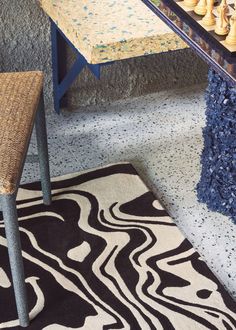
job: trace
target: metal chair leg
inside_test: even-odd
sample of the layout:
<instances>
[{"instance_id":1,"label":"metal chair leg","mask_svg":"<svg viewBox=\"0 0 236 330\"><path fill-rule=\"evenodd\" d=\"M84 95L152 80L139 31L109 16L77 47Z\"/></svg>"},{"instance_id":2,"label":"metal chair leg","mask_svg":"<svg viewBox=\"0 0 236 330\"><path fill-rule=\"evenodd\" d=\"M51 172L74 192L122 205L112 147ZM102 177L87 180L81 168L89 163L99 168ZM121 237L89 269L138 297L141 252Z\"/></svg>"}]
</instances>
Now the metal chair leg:
<instances>
[{"instance_id":1,"label":"metal chair leg","mask_svg":"<svg viewBox=\"0 0 236 330\"><path fill-rule=\"evenodd\" d=\"M41 183L42 187L43 197L44 204L49 205L51 204L51 187L50 178L49 159L48 154L47 135L46 128L45 113L44 106L43 95L42 93L41 97L36 116L35 123L36 134L38 151L39 160L41 176Z\"/></svg>"},{"instance_id":2,"label":"metal chair leg","mask_svg":"<svg viewBox=\"0 0 236 330\"><path fill-rule=\"evenodd\" d=\"M27 327L29 324L29 312L27 300L27 295L26 290L25 279L21 249L20 237L18 224L18 220L16 206L16 198L15 194L11 195L2 195L2 207L5 226L5 229L8 247L8 251L13 282L13 284L17 309L20 325L23 327Z\"/></svg>"}]
</instances>

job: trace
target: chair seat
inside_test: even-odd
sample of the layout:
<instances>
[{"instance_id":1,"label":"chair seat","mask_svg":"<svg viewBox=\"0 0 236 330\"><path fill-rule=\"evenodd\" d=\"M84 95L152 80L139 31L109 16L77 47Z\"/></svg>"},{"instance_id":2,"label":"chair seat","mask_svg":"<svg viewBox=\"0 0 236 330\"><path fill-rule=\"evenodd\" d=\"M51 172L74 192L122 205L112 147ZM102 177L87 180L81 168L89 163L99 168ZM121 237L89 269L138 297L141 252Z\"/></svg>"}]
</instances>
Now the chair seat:
<instances>
[{"instance_id":1,"label":"chair seat","mask_svg":"<svg viewBox=\"0 0 236 330\"><path fill-rule=\"evenodd\" d=\"M0 194L12 194L16 191L22 171L22 168L32 131L36 112L43 86L43 72L35 72L11 73L0 73Z\"/></svg>"}]
</instances>

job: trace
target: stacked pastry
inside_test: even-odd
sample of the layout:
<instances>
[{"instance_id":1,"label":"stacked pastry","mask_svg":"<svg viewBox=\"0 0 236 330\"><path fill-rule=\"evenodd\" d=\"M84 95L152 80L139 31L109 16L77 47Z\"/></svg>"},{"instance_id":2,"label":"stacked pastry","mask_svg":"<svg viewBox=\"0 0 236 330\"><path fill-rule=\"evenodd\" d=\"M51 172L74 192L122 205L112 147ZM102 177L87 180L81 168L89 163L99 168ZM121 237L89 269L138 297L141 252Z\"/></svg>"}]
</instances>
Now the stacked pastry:
<instances>
[{"instance_id":1,"label":"stacked pastry","mask_svg":"<svg viewBox=\"0 0 236 330\"><path fill-rule=\"evenodd\" d=\"M236 45L236 2L234 5L234 11L230 15L229 5L227 4L227 0L221 0L221 3L215 7L214 0L184 0L185 5L189 7L194 7L194 12L198 15L203 16L201 21L202 25L208 27L212 26L216 34L222 36L226 35L225 42L229 45Z\"/></svg>"}]
</instances>

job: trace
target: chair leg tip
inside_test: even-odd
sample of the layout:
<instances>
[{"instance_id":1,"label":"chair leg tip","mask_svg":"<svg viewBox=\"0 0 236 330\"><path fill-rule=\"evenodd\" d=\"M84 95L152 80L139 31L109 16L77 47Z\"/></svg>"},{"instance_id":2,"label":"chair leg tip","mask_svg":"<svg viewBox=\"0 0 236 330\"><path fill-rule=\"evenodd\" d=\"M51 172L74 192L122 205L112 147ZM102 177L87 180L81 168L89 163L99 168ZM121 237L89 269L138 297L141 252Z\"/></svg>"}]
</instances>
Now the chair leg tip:
<instances>
[{"instance_id":1,"label":"chair leg tip","mask_svg":"<svg viewBox=\"0 0 236 330\"><path fill-rule=\"evenodd\" d=\"M25 328L29 326L30 322L29 320L25 321L21 321L20 323L20 327L21 327Z\"/></svg>"},{"instance_id":2,"label":"chair leg tip","mask_svg":"<svg viewBox=\"0 0 236 330\"><path fill-rule=\"evenodd\" d=\"M43 201L44 205L48 206L51 205L52 201L51 197L50 199L44 199Z\"/></svg>"}]
</instances>

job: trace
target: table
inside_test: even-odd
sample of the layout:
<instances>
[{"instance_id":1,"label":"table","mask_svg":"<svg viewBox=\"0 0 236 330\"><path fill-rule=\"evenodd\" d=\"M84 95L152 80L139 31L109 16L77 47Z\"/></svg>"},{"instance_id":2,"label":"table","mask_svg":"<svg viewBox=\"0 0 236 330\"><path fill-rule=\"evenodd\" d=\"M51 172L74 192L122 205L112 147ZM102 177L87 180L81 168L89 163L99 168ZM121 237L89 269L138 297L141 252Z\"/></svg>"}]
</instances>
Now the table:
<instances>
[{"instance_id":1,"label":"table","mask_svg":"<svg viewBox=\"0 0 236 330\"><path fill-rule=\"evenodd\" d=\"M236 124L236 93L233 87L236 80L236 62L211 40L208 35L203 33L177 15L173 7L173 0L79 0L41 0L41 5L43 9L51 19L51 27L54 99L55 111L60 112L60 101L74 80L86 65L99 80L101 67L118 60L184 48L188 45L211 66L209 73L209 85L206 96L207 109L206 114L206 120L207 124L203 131L204 141L205 146L201 157L202 169L201 178L197 188L199 201L206 203L211 210L218 211L232 217L236 222L236 147L235 142ZM60 46L63 40L76 52L77 58L70 71L66 73L62 66L66 56ZM163 20L176 34L171 31L162 21Z\"/></svg>"},{"instance_id":2,"label":"table","mask_svg":"<svg viewBox=\"0 0 236 330\"><path fill-rule=\"evenodd\" d=\"M202 169L200 181L197 186L198 201L206 203L210 210L220 212L230 217L236 224L236 90L235 86L236 82L236 45L225 48L225 44L215 39L212 34L205 30L193 19L177 6L175 0L141 0L159 17L197 53L201 57L210 65L208 77L208 87L206 93L206 126L203 130L204 146L201 158Z\"/></svg>"},{"instance_id":3,"label":"table","mask_svg":"<svg viewBox=\"0 0 236 330\"><path fill-rule=\"evenodd\" d=\"M51 24L52 55L54 96L54 107L56 112L60 113L60 101L74 80L79 74L86 65L99 80L100 77L100 70L103 65L110 64L115 61L146 55L160 53L185 48L188 46L159 19L139 0L41 0L40 3L42 8L50 18ZM77 57L70 71L66 73L62 63L65 63L65 54L63 51L63 41L73 49Z\"/></svg>"}]
</instances>

